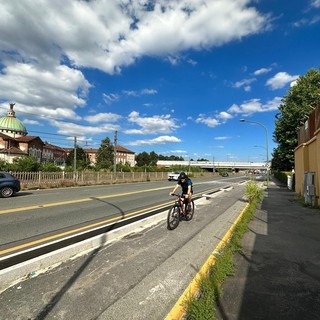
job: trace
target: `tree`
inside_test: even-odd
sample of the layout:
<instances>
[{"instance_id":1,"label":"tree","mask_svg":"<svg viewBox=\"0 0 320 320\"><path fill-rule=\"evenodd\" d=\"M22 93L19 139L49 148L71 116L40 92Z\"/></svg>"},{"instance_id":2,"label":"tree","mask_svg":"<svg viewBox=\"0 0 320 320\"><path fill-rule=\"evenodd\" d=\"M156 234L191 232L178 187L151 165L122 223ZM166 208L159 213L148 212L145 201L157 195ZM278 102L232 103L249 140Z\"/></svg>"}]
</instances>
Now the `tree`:
<instances>
[{"instance_id":1,"label":"tree","mask_svg":"<svg viewBox=\"0 0 320 320\"><path fill-rule=\"evenodd\" d=\"M89 166L90 164L90 160L87 154L84 150L84 149L78 146L76 146L76 169L78 170L82 170ZM74 165L74 148L69 154L66 159L66 165L70 167L73 167Z\"/></svg>"},{"instance_id":2,"label":"tree","mask_svg":"<svg viewBox=\"0 0 320 320\"><path fill-rule=\"evenodd\" d=\"M291 171L294 166L294 149L297 147L298 141L297 129L307 120L314 108L320 105L320 67L318 70L310 69L305 76L300 76L296 82L296 84L291 87L286 95L282 98L282 103L279 108L279 111L276 115L274 136L274 141L278 144L273 153L272 168L281 171Z\"/></svg>"},{"instance_id":3,"label":"tree","mask_svg":"<svg viewBox=\"0 0 320 320\"><path fill-rule=\"evenodd\" d=\"M139 153L136 157L136 163L138 167L148 166L150 162L150 157L148 153L144 151L145 152Z\"/></svg>"},{"instance_id":4,"label":"tree","mask_svg":"<svg viewBox=\"0 0 320 320\"><path fill-rule=\"evenodd\" d=\"M109 138L107 136L101 143L100 148L98 149L96 161L96 168L99 170L103 169L104 170L112 170L114 161L114 148Z\"/></svg>"},{"instance_id":5,"label":"tree","mask_svg":"<svg viewBox=\"0 0 320 320\"><path fill-rule=\"evenodd\" d=\"M54 163L50 162L44 162L46 163L41 163L40 168L39 166L39 171L46 172L58 172L62 171L60 167L56 166Z\"/></svg>"},{"instance_id":6,"label":"tree","mask_svg":"<svg viewBox=\"0 0 320 320\"><path fill-rule=\"evenodd\" d=\"M150 160L149 165L152 166L156 166L157 164L157 160L158 162L159 156L153 151L151 151L149 156L150 158Z\"/></svg>"},{"instance_id":7,"label":"tree","mask_svg":"<svg viewBox=\"0 0 320 320\"><path fill-rule=\"evenodd\" d=\"M28 172L37 172L39 169L40 165L36 160L34 157L28 156L29 157L16 158L14 159L12 164L9 164L9 170L13 171Z\"/></svg>"}]
</instances>

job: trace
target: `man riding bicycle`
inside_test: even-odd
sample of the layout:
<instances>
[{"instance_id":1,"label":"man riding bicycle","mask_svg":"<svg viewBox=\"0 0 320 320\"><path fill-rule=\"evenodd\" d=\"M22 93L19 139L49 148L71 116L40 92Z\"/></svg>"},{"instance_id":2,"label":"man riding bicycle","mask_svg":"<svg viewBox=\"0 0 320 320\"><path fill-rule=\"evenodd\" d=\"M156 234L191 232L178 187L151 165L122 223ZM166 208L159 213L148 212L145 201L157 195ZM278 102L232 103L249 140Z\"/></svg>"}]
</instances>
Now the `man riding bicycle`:
<instances>
[{"instance_id":1,"label":"man riding bicycle","mask_svg":"<svg viewBox=\"0 0 320 320\"><path fill-rule=\"evenodd\" d=\"M177 189L181 186L183 195L187 200L187 201L189 205L191 203L193 191L192 186L192 182L184 172L181 172L179 176L178 181L174 188L172 192L169 193L169 196L170 195L174 194Z\"/></svg>"}]
</instances>

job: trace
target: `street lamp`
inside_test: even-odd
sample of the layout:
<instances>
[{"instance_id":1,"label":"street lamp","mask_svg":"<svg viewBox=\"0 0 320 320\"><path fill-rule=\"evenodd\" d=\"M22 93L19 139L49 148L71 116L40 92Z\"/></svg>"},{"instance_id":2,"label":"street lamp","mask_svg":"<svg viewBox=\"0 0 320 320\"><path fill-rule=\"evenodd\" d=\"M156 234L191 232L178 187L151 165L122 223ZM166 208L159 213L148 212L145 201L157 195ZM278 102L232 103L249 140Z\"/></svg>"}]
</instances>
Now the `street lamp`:
<instances>
[{"instance_id":1,"label":"street lamp","mask_svg":"<svg viewBox=\"0 0 320 320\"><path fill-rule=\"evenodd\" d=\"M266 135L266 155L267 177L267 187L269 183L269 165L268 148L268 130L266 126L259 122L244 119L240 119L240 122L246 122L255 124L259 125L265 129Z\"/></svg>"}]
</instances>

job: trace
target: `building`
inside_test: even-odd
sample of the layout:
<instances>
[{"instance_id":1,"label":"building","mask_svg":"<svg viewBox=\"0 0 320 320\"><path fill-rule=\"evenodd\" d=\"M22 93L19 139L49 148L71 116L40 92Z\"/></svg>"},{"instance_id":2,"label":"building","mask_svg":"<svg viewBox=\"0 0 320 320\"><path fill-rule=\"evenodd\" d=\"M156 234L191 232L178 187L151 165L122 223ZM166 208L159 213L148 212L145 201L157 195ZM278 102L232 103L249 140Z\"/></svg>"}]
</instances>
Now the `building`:
<instances>
[{"instance_id":1,"label":"building","mask_svg":"<svg viewBox=\"0 0 320 320\"><path fill-rule=\"evenodd\" d=\"M44 162L51 162L58 166L64 166L66 158L73 148L63 148L51 144L47 142L43 142L39 136L27 136L28 132L22 122L16 118L14 108L15 103L9 103L10 107L6 116L0 118L0 159L2 159L9 163L12 163L14 159L29 156L33 156L39 163ZM132 151L121 146L116 146L116 164L120 163L124 164L128 163L131 167L135 166L135 153ZM95 166L98 149L83 149L88 154L91 164Z\"/></svg>"},{"instance_id":2,"label":"building","mask_svg":"<svg viewBox=\"0 0 320 320\"><path fill-rule=\"evenodd\" d=\"M42 141L40 137L36 136L27 136L28 132L22 122L16 118L14 108L15 103L9 103L10 107L6 116L0 118L0 159L2 159L9 163L12 163L14 159L29 156L34 157L38 163L49 161L61 165L64 161L66 156L64 150L60 147L51 145Z\"/></svg>"},{"instance_id":3,"label":"building","mask_svg":"<svg viewBox=\"0 0 320 320\"><path fill-rule=\"evenodd\" d=\"M135 165L135 154L134 152L119 145L117 145L116 148L116 164L120 164L120 163L124 164L129 163L130 167L134 167ZM95 166L97 159L98 149L88 148L84 148L86 149L83 149L87 154L90 160L91 165ZM74 149L72 148L64 148L65 151L67 155Z\"/></svg>"},{"instance_id":4,"label":"building","mask_svg":"<svg viewBox=\"0 0 320 320\"><path fill-rule=\"evenodd\" d=\"M304 197L305 202L314 206L319 205L320 203L319 199L320 193L320 181L319 177L320 173L320 105L310 114L309 118L304 125L299 128L298 133L298 146L294 149L295 163L295 191Z\"/></svg>"}]
</instances>

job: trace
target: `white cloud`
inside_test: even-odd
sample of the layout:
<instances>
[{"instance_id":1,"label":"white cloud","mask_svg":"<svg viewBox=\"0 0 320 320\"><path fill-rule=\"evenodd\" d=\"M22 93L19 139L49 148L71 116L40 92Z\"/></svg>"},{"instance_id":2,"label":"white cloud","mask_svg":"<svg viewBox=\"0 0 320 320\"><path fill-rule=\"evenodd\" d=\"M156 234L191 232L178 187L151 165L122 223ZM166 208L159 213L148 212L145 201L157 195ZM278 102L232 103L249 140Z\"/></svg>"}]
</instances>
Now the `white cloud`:
<instances>
[{"instance_id":1,"label":"white cloud","mask_svg":"<svg viewBox=\"0 0 320 320\"><path fill-rule=\"evenodd\" d=\"M300 76L298 75L289 75L288 73L284 72L279 72L273 77L267 80L266 85L270 87L272 89L270 90L275 90L280 89L287 85L287 84L292 82L298 78Z\"/></svg>"},{"instance_id":2,"label":"white cloud","mask_svg":"<svg viewBox=\"0 0 320 320\"><path fill-rule=\"evenodd\" d=\"M229 113L222 111L224 112L220 112L219 114L219 118L222 119L227 120L233 118L233 116Z\"/></svg>"},{"instance_id":3,"label":"white cloud","mask_svg":"<svg viewBox=\"0 0 320 320\"><path fill-rule=\"evenodd\" d=\"M14 101L21 106L26 106L31 113L37 114L38 110L49 117L55 114L63 118L80 119L75 110L80 107L84 107L91 86L79 69L98 69L109 74L120 73L122 68L133 64L136 60L146 56L151 57L170 58L177 62L181 60L194 65L195 61L187 57L183 57L183 53L188 50L210 49L268 29L269 17L260 13L246 0L237 1L231 0L177 0L173 1L157 0L151 1L141 0L137 1L101 0L97 1L31 0L22 1L0 1L1 16L0 23L1 34L0 43L1 53L0 96L2 100ZM119 95L112 93L104 93L103 98L106 105L119 100ZM162 126L163 120L160 116L160 128L156 127L155 132L168 133L176 127L170 122L167 131ZM131 91L126 94L157 94L156 90L144 89L139 92ZM151 127L141 125L141 132L152 131Z\"/></svg>"},{"instance_id":4,"label":"white cloud","mask_svg":"<svg viewBox=\"0 0 320 320\"><path fill-rule=\"evenodd\" d=\"M125 144L132 146L151 145L162 145L168 143L177 143L182 141L178 138L173 136L161 136L153 139L151 139L139 140L127 143Z\"/></svg>"},{"instance_id":5,"label":"white cloud","mask_svg":"<svg viewBox=\"0 0 320 320\"><path fill-rule=\"evenodd\" d=\"M2 33L0 44L3 50L16 52L25 59L47 65L59 64L62 56L67 57L75 66L96 68L111 74L119 72L122 67L132 64L135 60L143 56L168 56L188 49L211 48L261 31L268 26L268 17L264 16L248 5L249 1L218 0L214 1L204 0L195 0L191 1L181 0L171 1L157 0L152 3L153 7L146 8L146 1L130 1L120 2L116 0L84 1L45 0L41 1L25 0L18 4L14 1L5 1L0 4L2 15L0 26Z\"/></svg>"},{"instance_id":6,"label":"white cloud","mask_svg":"<svg viewBox=\"0 0 320 320\"><path fill-rule=\"evenodd\" d=\"M197 123L201 123L205 124L209 127L213 128L221 124L219 120L215 118L211 117L206 117L206 116L202 114L201 113L195 121Z\"/></svg>"},{"instance_id":7,"label":"white cloud","mask_svg":"<svg viewBox=\"0 0 320 320\"><path fill-rule=\"evenodd\" d=\"M3 68L0 74L0 94L1 98L17 102L17 105L27 105L34 108L41 107L54 110L59 108L67 110L85 106L85 99L91 86L80 71L68 67L63 65L57 66L49 70L43 69L39 66L23 63L17 63L15 64L10 64Z\"/></svg>"},{"instance_id":8,"label":"white cloud","mask_svg":"<svg viewBox=\"0 0 320 320\"><path fill-rule=\"evenodd\" d=\"M118 94L111 93L109 94L104 93L103 95L103 99L105 103L109 105L110 104L114 102L119 101L120 97Z\"/></svg>"},{"instance_id":9,"label":"white cloud","mask_svg":"<svg viewBox=\"0 0 320 320\"><path fill-rule=\"evenodd\" d=\"M268 112L278 110L278 108L281 103L281 97L275 97L275 98L269 101L268 101L264 104L261 103L260 99L253 99L246 101L240 105L234 104L228 109L228 112L232 114L240 114L246 116L250 115L254 113L263 112Z\"/></svg>"},{"instance_id":10,"label":"white cloud","mask_svg":"<svg viewBox=\"0 0 320 320\"><path fill-rule=\"evenodd\" d=\"M108 124L99 126L86 126L80 125L73 123L63 122L57 121L51 120L53 121L50 121L52 126L54 126L58 128L58 133L61 134L73 136L79 136L80 133L83 136L87 134L91 135L104 133L108 132L112 132L116 130L120 130L118 125L112 125Z\"/></svg>"},{"instance_id":11,"label":"white cloud","mask_svg":"<svg viewBox=\"0 0 320 320\"><path fill-rule=\"evenodd\" d=\"M161 134L169 133L175 130L180 127L176 123L175 119L171 118L171 115L155 115L151 117L142 117L138 112L134 111L129 114L128 119L129 122L138 125L141 129L125 130L124 133L129 134L156 134L163 133Z\"/></svg>"},{"instance_id":12,"label":"white cloud","mask_svg":"<svg viewBox=\"0 0 320 320\"><path fill-rule=\"evenodd\" d=\"M221 136L219 137L215 137L214 140L229 140L233 138L229 136Z\"/></svg>"},{"instance_id":13,"label":"white cloud","mask_svg":"<svg viewBox=\"0 0 320 320\"><path fill-rule=\"evenodd\" d=\"M90 116L84 117L84 120L88 121L89 123L93 123L110 122L115 122L122 118L120 115L112 113L100 113L93 116Z\"/></svg>"},{"instance_id":14,"label":"white cloud","mask_svg":"<svg viewBox=\"0 0 320 320\"><path fill-rule=\"evenodd\" d=\"M311 0L311 5L316 8L320 8L320 0L313 0L312 2Z\"/></svg>"},{"instance_id":15,"label":"white cloud","mask_svg":"<svg viewBox=\"0 0 320 320\"><path fill-rule=\"evenodd\" d=\"M140 97L138 96L145 95L152 95L157 94L157 90L153 89L143 89L139 91L129 90L123 90L123 93L129 96Z\"/></svg>"},{"instance_id":16,"label":"white cloud","mask_svg":"<svg viewBox=\"0 0 320 320\"><path fill-rule=\"evenodd\" d=\"M254 78L250 78L252 79L244 79L240 81L237 81L233 86L233 87L238 88L245 86L246 87L253 82L257 80Z\"/></svg>"},{"instance_id":17,"label":"white cloud","mask_svg":"<svg viewBox=\"0 0 320 320\"><path fill-rule=\"evenodd\" d=\"M256 75L256 76L268 73L273 69L270 68L263 68L259 69L255 71L254 70L254 75Z\"/></svg>"}]
</instances>

